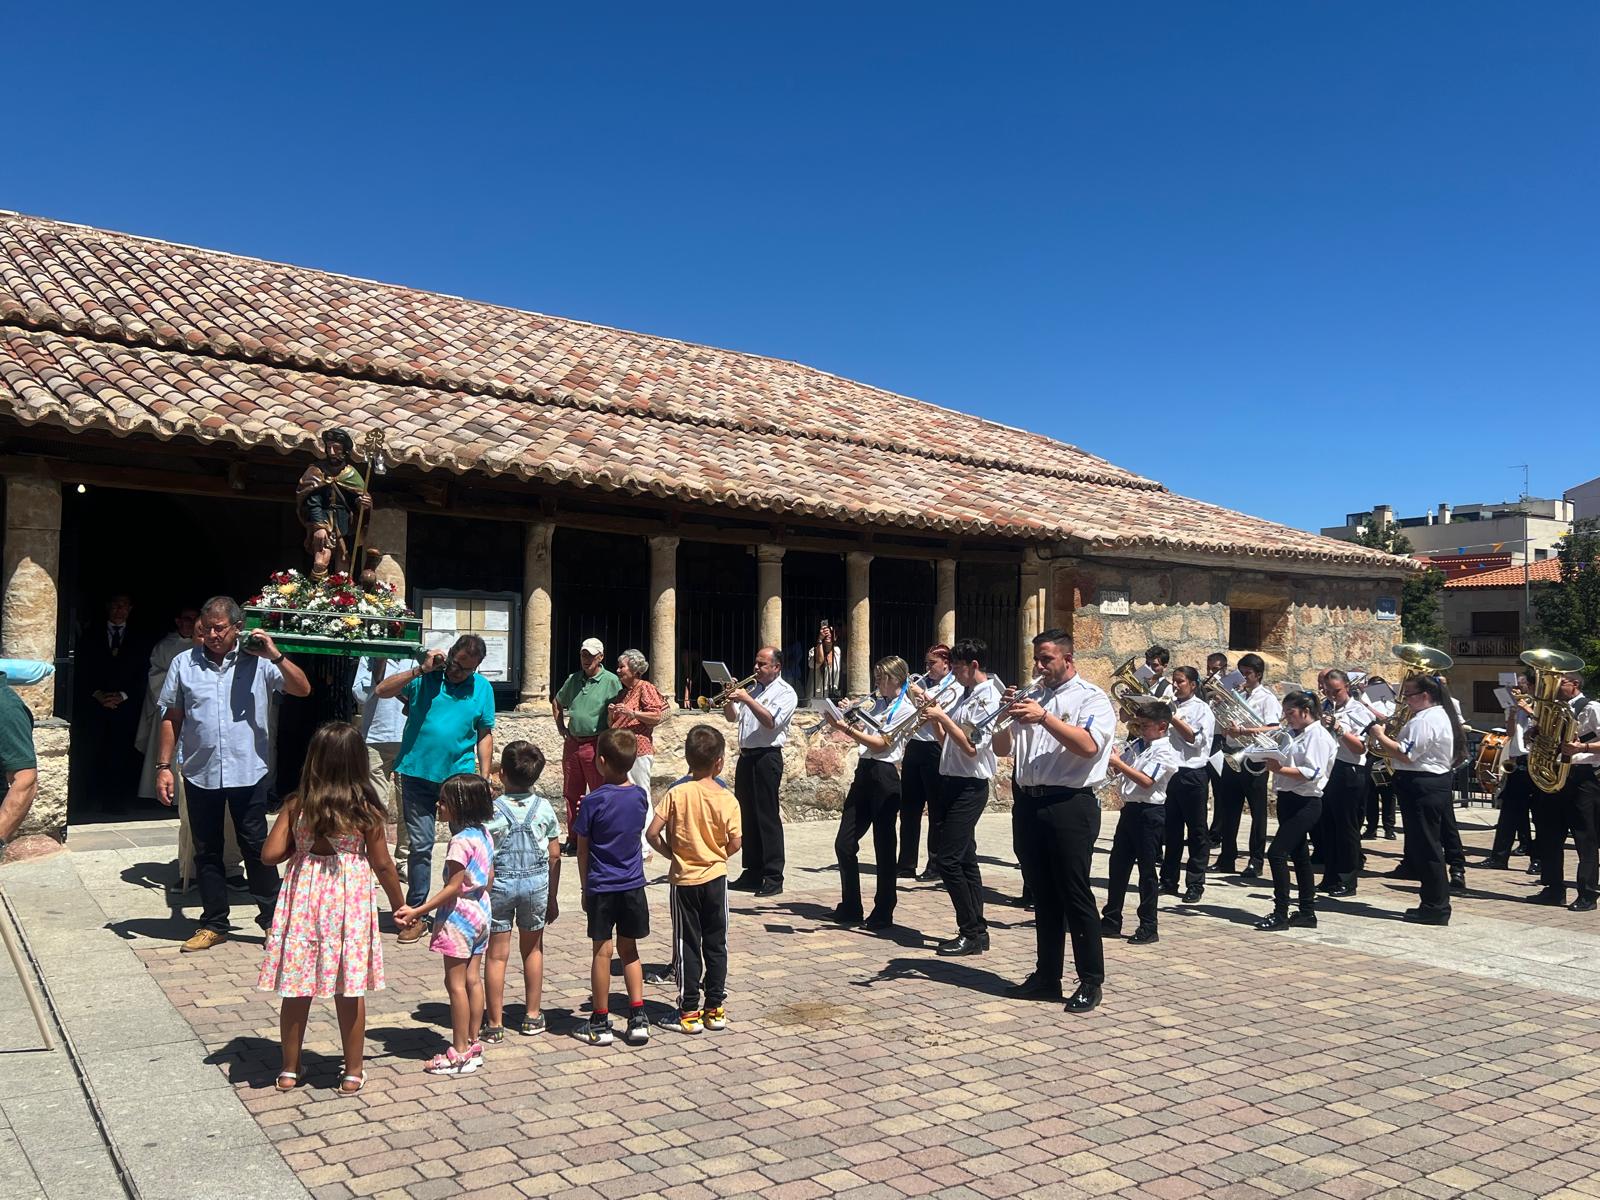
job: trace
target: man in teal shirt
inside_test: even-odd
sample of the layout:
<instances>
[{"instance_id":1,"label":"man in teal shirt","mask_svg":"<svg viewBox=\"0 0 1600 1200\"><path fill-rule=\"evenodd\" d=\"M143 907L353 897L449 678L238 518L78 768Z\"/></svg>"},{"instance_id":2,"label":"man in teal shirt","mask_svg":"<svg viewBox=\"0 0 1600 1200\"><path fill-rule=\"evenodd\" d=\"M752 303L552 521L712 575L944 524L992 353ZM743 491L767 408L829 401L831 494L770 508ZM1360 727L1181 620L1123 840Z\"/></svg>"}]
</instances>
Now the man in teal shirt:
<instances>
[{"instance_id":1,"label":"man in teal shirt","mask_svg":"<svg viewBox=\"0 0 1600 1200\"><path fill-rule=\"evenodd\" d=\"M567 816L566 829L571 830L583 797L602 784L595 763L595 744L599 734L609 727L608 706L623 693L619 678L605 667L603 643L597 638L587 638L580 647L580 670L569 675L552 702L554 719L563 739L563 792Z\"/></svg>"},{"instance_id":2,"label":"man in teal shirt","mask_svg":"<svg viewBox=\"0 0 1600 1200\"><path fill-rule=\"evenodd\" d=\"M400 696L408 709L395 771L401 778L402 814L410 840L406 904L418 906L428 898L440 783L456 773L475 772L488 778L493 752L494 701L491 683L476 672L487 652L483 640L475 634L463 634L445 654L430 650L418 667L385 676L372 693L379 700ZM400 933L401 942L413 942L422 936L423 922L418 922Z\"/></svg>"}]
</instances>

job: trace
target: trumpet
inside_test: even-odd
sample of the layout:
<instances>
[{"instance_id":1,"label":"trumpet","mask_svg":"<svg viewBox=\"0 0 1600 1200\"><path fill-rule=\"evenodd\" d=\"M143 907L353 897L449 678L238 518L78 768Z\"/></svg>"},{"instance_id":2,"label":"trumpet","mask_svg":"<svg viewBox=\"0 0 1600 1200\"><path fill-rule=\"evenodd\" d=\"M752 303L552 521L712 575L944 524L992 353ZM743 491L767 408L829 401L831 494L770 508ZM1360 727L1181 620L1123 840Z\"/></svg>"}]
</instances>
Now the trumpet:
<instances>
[{"instance_id":1,"label":"trumpet","mask_svg":"<svg viewBox=\"0 0 1600 1200\"><path fill-rule=\"evenodd\" d=\"M912 711L907 717L896 723L884 733L888 743L888 749L893 751L925 723L927 710L938 702L938 695L934 692L925 692L921 700L914 702Z\"/></svg>"},{"instance_id":2,"label":"trumpet","mask_svg":"<svg viewBox=\"0 0 1600 1200\"><path fill-rule=\"evenodd\" d=\"M874 694L849 704L840 710L841 719L847 724L857 724L869 727L873 732L881 735L885 733L884 728L868 711L878 697ZM824 716L807 726L802 727L800 731L807 737L813 736L829 725L828 717Z\"/></svg>"},{"instance_id":3,"label":"trumpet","mask_svg":"<svg viewBox=\"0 0 1600 1200\"><path fill-rule=\"evenodd\" d=\"M959 727L970 742L976 745L980 739L989 737L1008 727L1014 718L1009 711L1012 705L1021 700L1041 700L1049 690L1044 684L1043 675L1034 677L1027 689L1012 694L1010 699L1002 698L1002 703L998 708L973 721L964 720L958 723Z\"/></svg>"},{"instance_id":4,"label":"trumpet","mask_svg":"<svg viewBox=\"0 0 1600 1200\"><path fill-rule=\"evenodd\" d=\"M746 678L727 684L712 697L696 697L695 706L703 711L721 708L727 704L731 695L735 691L747 689L755 683L757 676L753 673Z\"/></svg>"}]
</instances>

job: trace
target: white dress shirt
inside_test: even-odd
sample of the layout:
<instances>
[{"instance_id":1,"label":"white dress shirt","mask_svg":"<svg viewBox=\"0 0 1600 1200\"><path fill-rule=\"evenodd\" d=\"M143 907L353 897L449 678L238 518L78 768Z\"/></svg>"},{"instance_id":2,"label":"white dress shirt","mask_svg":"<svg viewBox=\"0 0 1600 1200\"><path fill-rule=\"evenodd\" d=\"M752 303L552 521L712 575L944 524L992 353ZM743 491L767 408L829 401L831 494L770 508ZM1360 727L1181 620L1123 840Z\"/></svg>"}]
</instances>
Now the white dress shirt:
<instances>
[{"instance_id":1,"label":"white dress shirt","mask_svg":"<svg viewBox=\"0 0 1600 1200\"><path fill-rule=\"evenodd\" d=\"M912 705L903 691L890 699L876 696L867 711L883 730L892 730L895 722L907 719ZM897 763L904 757L905 740L893 739L889 748L882 750L872 750L865 746L860 746L860 757L864 760Z\"/></svg>"},{"instance_id":2,"label":"white dress shirt","mask_svg":"<svg viewBox=\"0 0 1600 1200\"><path fill-rule=\"evenodd\" d=\"M1263 685L1258 685L1254 690L1244 696L1246 704L1258 718L1258 724L1265 726L1279 725L1282 720L1282 706L1280 700L1272 690Z\"/></svg>"},{"instance_id":3,"label":"white dress shirt","mask_svg":"<svg viewBox=\"0 0 1600 1200\"><path fill-rule=\"evenodd\" d=\"M978 732L975 738L977 754L969 756L961 750L952 737L946 735L941 751L939 770L941 775L987 780L993 778L996 764L990 727ZM999 709L1004 687L998 677L992 675L972 689L960 692L944 711L958 724L964 721L974 723Z\"/></svg>"},{"instance_id":4,"label":"white dress shirt","mask_svg":"<svg viewBox=\"0 0 1600 1200\"><path fill-rule=\"evenodd\" d=\"M1147 746L1140 738L1135 738L1124 752L1123 761L1152 779L1152 785L1147 789L1128 776L1119 774L1119 791L1124 803L1160 805L1165 803L1167 789L1175 771L1183 765L1179 752L1170 739L1164 737ZM1104 762L1110 758L1107 752L1098 761Z\"/></svg>"},{"instance_id":5,"label":"white dress shirt","mask_svg":"<svg viewBox=\"0 0 1600 1200\"><path fill-rule=\"evenodd\" d=\"M1367 730L1375 719L1369 711L1352 698L1333 709L1334 723L1339 733L1349 733L1364 738ZM1365 751L1352 752L1341 739L1335 737L1337 761L1358 766L1365 764L1367 757Z\"/></svg>"},{"instance_id":6,"label":"white dress shirt","mask_svg":"<svg viewBox=\"0 0 1600 1200\"><path fill-rule=\"evenodd\" d=\"M1191 745L1174 726L1169 726L1168 738L1180 756L1182 766L1188 768L1204 768L1211 753L1211 743L1214 736L1215 718L1211 708L1197 694L1175 705L1175 712L1196 732L1196 740Z\"/></svg>"},{"instance_id":7,"label":"white dress shirt","mask_svg":"<svg viewBox=\"0 0 1600 1200\"><path fill-rule=\"evenodd\" d=\"M923 691L934 698L934 702L945 708L959 692L959 686L952 671L948 673L938 682L926 681L923 685ZM924 721L910 737L910 741L937 742L937 737L933 722Z\"/></svg>"},{"instance_id":8,"label":"white dress shirt","mask_svg":"<svg viewBox=\"0 0 1600 1200\"><path fill-rule=\"evenodd\" d=\"M1444 774L1453 770L1454 748L1452 723L1448 711L1436 704L1420 710L1405 725L1398 740L1407 761L1391 760L1391 766L1398 771L1408 771L1432 774Z\"/></svg>"},{"instance_id":9,"label":"white dress shirt","mask_svg":"<svg viewBox=\"0 0 1600 1200\"><path fill-rule=\"evenodd\" d=\"M1011 726L1016 784L1030 787L1087 788L1104 780L1116 727L1116 711L1107 693L1080 675L1075 675L1050 691L1040 702L1043 708L1069 725L1086 729L1096 744L1097 754L1087 758L1072 752L1045 729L1043 723L1031 725L1018 722Z\"/></svg>"},{"instance_id":10,"label":"white dress shirt","mask_svg":"<svg viewBox=\"0 0 1600 1200\"><path fill-rule=\"evenodd\" d=\"M1527 735L1532 723L1532 718L1520 708L1514 708L1507 711L1506 718L1507 743L1504 753L1506 758L1511 759L1524 757L1528 754Z\"/></svg>"},{"instance_id":11,"label":"white dress shirt","mask_svg":"<svg viewBox=\"0 0 1600 1200\"><path fill-rule=\"evenodd\" d=\"M1588 734L1591 739L1600 731L1600 702L1591 701L1581 693L1569 702L1577 719L1577 724L1572 740L1583 741ZM1596 750L1577 753L1570 758L1574 765L1600 766L1600 743L1596 743Z\"/></svg>"},{"instance_id":12,"label":"white dress shirt","mask_svg":"<svg viewBox=\"0 0 1600 1200\"><path fill-rule=\"evenodd\" d=\"M393 677L416 666L413 660L361 658L358 664L352 684L352 695L361 711L360 726L364 741L370 745L398 745L402 740L406 719L403 703L399 695L386 699L375 698L375 663L385 663L384 678Z\"/></svg>"},{"instance_id":13,"label":"white dress shirt","mask_svg":"<svg viewBox=\"0 0 1600 1200\"><path fill-rule=\"evenodd\" d=\"M1334 737L1318 722L1314 722L1298 734L1291 733L1292 739L1287 750L1288 756L1284 765L1296 768L1303 774L1301 778L1289 778L1274 774L1276 792L1310 797L1323 795L1338 749Z\"/></svg>"},{"instance_id":14,"label":"white dress shirt","mask_svg":"<svg viewBox=\"0 0 1600 1200\"><path fill-rule=\"evenodd\" d=\"M769 729L757 719L749 705L736 704L737 729L740 748L780 747L785 744L788 725L797 707L797 696L792 686L780 676L768 685L754 684L747 690L750 697L760 703L773 717L773 726Z\"/></svg>"}]
</instances>

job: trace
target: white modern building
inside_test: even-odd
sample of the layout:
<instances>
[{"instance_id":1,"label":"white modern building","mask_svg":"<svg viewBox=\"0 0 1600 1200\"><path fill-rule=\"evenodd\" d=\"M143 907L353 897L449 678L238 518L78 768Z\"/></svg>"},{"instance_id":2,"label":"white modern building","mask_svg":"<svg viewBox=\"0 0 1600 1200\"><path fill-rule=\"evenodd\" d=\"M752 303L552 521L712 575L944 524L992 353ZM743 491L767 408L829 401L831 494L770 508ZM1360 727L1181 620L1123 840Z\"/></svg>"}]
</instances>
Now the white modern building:
<instances>
[{"instance_id":1,"label":"white modern building","mask_svg":"<svg viewBox=\"0 0 1600 1200\"><path fill-rule=\"evenodd\" d=\"M1524 498L1517 501L1456 505L1441 503L1436 509L1418 516L1396 517L1391 505L1379 505L1366 512L1348 514L1343 526L1322 528L1323 536L1354 542L1363 527L1396 525L1411 543L1413 555L1430 558L1441 565L1450 558L1479 560L1502 556L1504 565L1519 565L1525 560L1524 543L1529 547L1532 562L1555 557L1560 538L1570 531L1574 517L1573 491L1561 499ZM1600 506L1600 479L1581 487L1595 489L1594 503Z\"/></svg>"},{"instance_id":2,"label":"white modern building","mask_svg":"<svg viewBox=\"0 0 1600 1200\"><path fill-rule=\"evenodd\" d=\"M1600 518L1600 476L1566 490L1564 498L1572 509L1572 520L1579 520Z\"/></svg>"}]
</instances>

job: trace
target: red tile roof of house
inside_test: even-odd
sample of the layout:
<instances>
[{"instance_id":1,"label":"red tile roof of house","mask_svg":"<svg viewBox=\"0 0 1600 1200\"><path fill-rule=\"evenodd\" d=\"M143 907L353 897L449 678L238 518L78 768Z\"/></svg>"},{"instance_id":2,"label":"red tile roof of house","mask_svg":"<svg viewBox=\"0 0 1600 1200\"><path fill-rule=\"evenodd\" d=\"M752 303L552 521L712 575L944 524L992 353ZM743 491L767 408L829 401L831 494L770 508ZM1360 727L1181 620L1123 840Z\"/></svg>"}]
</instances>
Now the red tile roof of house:
<instances>
[{"instance_id":1,"label":"red tile roof of house","mask_svg":"<svg viewBox=\"0 0 1600 1200\"><path fill-rule=\"evenodd\" d=\"M14 214L0 214L0 406L23 422L304 451L325 424L386 429L391 459L427 470L473 471L754 510L943 532L1083 542L1087 548L1167 549L1352 565L1394 575L1408 568L1390 556L1186 498L1071 445L786 362L217 252Z\"/></svg>"},{"instance_id":2,"label":"red tile roof of house","mask_svg":"<svg viewBox=\"0 0 1600 1200\"><path fill-rule=\"evenodd\" d=\"M1450 589L1467 588L1522 587L1524 583L1524 568L1520 564L1462 576L1447 581L1444 586ZM1547 559L1529 563L1528 576L1529 582L1559 582L1561 577L1561 562L1557 559Z\"/></svg>"}]
</instances>

